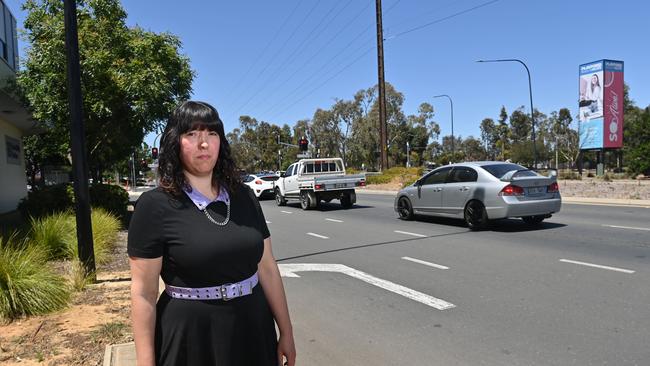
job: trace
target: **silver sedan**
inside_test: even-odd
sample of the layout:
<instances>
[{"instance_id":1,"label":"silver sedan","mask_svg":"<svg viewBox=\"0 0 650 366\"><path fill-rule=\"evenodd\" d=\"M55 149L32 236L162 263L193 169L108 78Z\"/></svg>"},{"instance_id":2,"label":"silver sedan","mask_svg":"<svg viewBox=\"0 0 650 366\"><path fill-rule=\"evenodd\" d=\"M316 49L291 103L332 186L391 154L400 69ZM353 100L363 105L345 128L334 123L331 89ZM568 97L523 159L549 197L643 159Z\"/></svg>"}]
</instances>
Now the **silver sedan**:
<instances>
[{"instance_id":1,"label":"silver sedan","mask_svg":"<svg viewBox=\"0 0 650 366\"><path fill-rule=\"evenodd\" d=\"M395 199L394 208L401 219L410 220L416 215L448 217L464 219L470 229L477 230L486 228L490 220L516 217L531 225L537 225L561 209L561 198L555 174L547 177L516 164L492 161L485 162L470 162L447 165L431 171L412 184L399 191Z\"/></svg>"}]
</instances>

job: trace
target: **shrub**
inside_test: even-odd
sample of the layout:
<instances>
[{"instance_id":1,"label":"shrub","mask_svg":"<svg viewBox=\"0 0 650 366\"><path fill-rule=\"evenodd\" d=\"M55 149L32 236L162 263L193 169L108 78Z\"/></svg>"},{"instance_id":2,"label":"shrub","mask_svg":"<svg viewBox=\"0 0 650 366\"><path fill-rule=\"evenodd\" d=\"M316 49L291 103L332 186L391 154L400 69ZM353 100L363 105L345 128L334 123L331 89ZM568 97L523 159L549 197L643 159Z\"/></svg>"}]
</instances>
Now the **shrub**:
<instances>
[{"instance_id":1,"label":"shrub","mask_svg":"<svg viewBox=\"0 0 650 366\"><path fill-rule=\"evenodd\" d=\"M559 179L568 180L581 180L582 178L582 176L576 172L570 171L563 171L559 173L558 177Z\"/></svg>"},{"instance_id":2,"label":"shrub","mask_svg":"<svg viewBox=\"0 0 650 366\"><path fill-rule=\"evenodd\" d=\"M382 184L389 183L392 181L393 177L394 176L382 174L378 175L366 176L366 183L369 184Z\"/></svg>"},{"instance_id":3,"label":"shrub","mask_svg":"<svg viewBox=\"0 0 650 366\"><path fill-rule=\"evenodd\" d=\"M29 192L27 197L21 200L18 206L18 210L20 211L24 218L35 217L37 218L46 216L53 213L65 211L73 207L74 201L74 197L72 185L68 184L58 184L58 185L43 187L45 188L35 189Z\"/></svg>"},{"instance_id":4,"label":"shrub","mask_svg":"<svg viewBox=\"0 0 650 366\"><path fill-rule=\"evenodd\" d=\"M36 246L28 245L26 241L18 241L13 236L4 241L0 239L0 317L7 320L13 319L25 315L38 315L58 310L66 306L70 298L70 290L64 278L55 274L53 270L46 263L47 255L46 251Z\"/></svg>"},{"instance_id":5,"label":"shrub","mask_svg":"<svg viewBox=\"0 0 650 366\"><path fill-rule=\"evenodd\" d=\"M96 263L101 264L107 263L110 259L110 255L116 239L118 231L120 230L120 222L118 218L98 208L92 210L91 216L93 239L93 249ZM78 245L76 235L76 224L73 224L75 235L71 237L67 238L66 246L71 254L70 259L78 259ZM74 220L74 216L70 217Z\"/></svg>"},{"instance_id":6,"label":"shrub","mask_svg":"<svg viewBox=\"0 0 650 366\"><path fill-rule=\"evenodd\" d=\"M91 205L94 207L98 207L122 219L126 216L127 210L127 206L129 202L129 197L128 192L119 186L106 184L93 184L89 189L90 193Z\"/></svg>"},{"instance_id":7,"label":"shrub","mask_svg":"<svg viewBox=\"0 0 650 366\"><path fill-rule=\"evenodd\" d=\"M53 214L46 217L31 219L31 238L34 245L44 249L49 259L54 259L71 258L72 253L69 242L76 241L76 232L75 217L68 211Z\"/></svg>"}]
</instances>

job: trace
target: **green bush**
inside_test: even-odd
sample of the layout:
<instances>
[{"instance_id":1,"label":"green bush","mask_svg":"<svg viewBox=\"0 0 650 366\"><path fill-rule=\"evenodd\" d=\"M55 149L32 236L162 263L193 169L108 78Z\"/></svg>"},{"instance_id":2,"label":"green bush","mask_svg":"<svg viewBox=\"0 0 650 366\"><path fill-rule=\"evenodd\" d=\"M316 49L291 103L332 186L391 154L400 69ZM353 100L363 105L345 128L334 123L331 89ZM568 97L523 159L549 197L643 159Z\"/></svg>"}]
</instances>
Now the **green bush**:
<instances>
[{"instance_id":1,"label":"green bush","mask_svg":"<svg viewBox=\"0 0 650 366\"><path fill-rule=\"evenodd\" d=\"M366 183L369 184L382 184L389 183L392 181L393 177L392 175L388 175L382 174L383 175L378 175L366 176Z\"/></svg>"},{"instance_id":2,"label":"green bush","mask_svg":"<svg viewBox=\"0 0 650 366\"><path fill-rule=\"evenodd\" d=\"M101 208L112 214L118 216L121 220L126 216L127 210L127 206L129 202L129 197L128 192L119 186L106 184L92 184L89 189L90 197L92 206Z\"/></svg>"},{"instance_id":3,"label":"green bush","mask_svg":"<svg viewBox=\"0 0 650 366\"><path fill-rule=\"evenodd\" d=\"M34 245L43 249L48 255L48 259L67 259L71 258L73 252L71 251L70 244L73 240L76 244L76 231L75 216L69 211L65 211L52 214L46 217L36 218L31 218L31 238Z\"/></svg>"},{"instance_id":4,"label":"green bush","mask_svg":"<svg viewBox=\"0 0 650 366\"><path fill-rule=\"evenodd\" d=\"M570 171L561 171L558 176L559 179L568 180L582 180L582 176L576 172Z\"/></svg>"},{"instance_id":5,"label":"green bush","mask_svg":"<svg viewBox=\"0 0 650 366\"><path fill-rule=\"evenodd\" d=\"M27 197L21 200L18 206L18 209L25 219L32 217L40 218L58 212L63 212L73 207L74 203L74 196L73 189L71 184L57 184L59 185L49 186L42 188L36 188L28 193Z\"/></svg>"},{"instance_id":6,"label":"green bush","mask_svg":"<svg viewBox=\"0 0 650 366\"><path fill-rule=\"evenodd\" d=\"M21 201L18 207L24 218L40 218L55 213L74 209L74 190L71 184L67 183L52 186L48 186L28 193L28 196ZM100 184L94 184L89 187L90 203L92 207L100 207L122 219L126 216L129 199L128 193L122 188L116 185Z\"/></svg>"},{"instance_id":7,"label":"green bush","mask_svg":"<svg viewBox=\"0 0 650 366\"><path fill-rule=\"evenodd\" d=\"M13 236L5 240L0 240L0 317L6 320L14 319L24 315L38 315L61 309L68 304L70 297L70 289L65 279L54 272L46 263L47 255L46 251L39 247L31 245L27 245L27 241L18 241Z\"/></svg>"}]
</instances>

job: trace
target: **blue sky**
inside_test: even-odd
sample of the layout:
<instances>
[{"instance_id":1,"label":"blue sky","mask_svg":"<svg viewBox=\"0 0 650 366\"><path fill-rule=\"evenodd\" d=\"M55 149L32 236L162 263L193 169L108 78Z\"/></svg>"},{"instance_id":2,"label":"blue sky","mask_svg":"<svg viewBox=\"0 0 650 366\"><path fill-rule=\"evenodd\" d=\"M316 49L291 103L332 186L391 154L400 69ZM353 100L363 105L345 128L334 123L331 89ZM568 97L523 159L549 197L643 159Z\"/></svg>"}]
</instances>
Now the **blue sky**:
<instances>
[{"instance_id":1,"label":"blue sky","mask_svg":"<svg viewBox=\"0 0 650 366\"><path fill-rule=\"evenodd\" d=\"M480 135L479 124L486 116L496 119L503 104L509 112L522 105L529 112L528 82L524 68L518 63L475 63L479 59L520 58L530 67L535 108L546 114L567 106L576 116L578 93L578 64L606 58L625 61L625 79L638 106L650 105L650 78L646 30L650 5L642 1L592 1L461 0L453 1L383 0L385 71L386 79L405 95L404 112L413 115L422 101L432 103L443 136L450 133L450 109L447 99L431 99L436 94L449 94L454 101L454 129L457 136ZM123 5L128 14L128 23L156 32L169 32L178 35L197 75L192 98L209 102L217 107L228 131L238 126L238 116L244 114L280 125L312 117L316 108L329 108L336 98L351 99L356 91L377 83L375 0L197 1L160 1L124 0ZM19 1L5 0L21 26L24 18ZM409 33L401 33L428 23L434 23Z\"/></svg>"}]
</instances>

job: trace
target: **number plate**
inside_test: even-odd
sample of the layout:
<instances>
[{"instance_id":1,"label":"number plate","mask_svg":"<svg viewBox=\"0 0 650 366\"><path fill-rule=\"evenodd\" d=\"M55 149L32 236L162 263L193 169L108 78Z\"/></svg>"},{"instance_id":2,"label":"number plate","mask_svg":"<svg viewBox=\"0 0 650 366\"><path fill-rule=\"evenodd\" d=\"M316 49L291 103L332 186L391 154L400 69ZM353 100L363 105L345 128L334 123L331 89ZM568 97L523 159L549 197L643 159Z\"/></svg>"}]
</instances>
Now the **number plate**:
<instances>
[{"instance_id":1,"label":"number plate","mask_svg":"<svg viewBox=\"0 0 650 366\"><path fill-rule=\"evenodd\" d=\"M529 187L528 189L528 193L531 194L541 194L546 193L546 187Z\"/></svg>"},{"instance_id":2,"label":"number plate","mask_svg":"<svg viewBox=\"0 0 650 366\"><path fill-rule=\"evenodd\" d=\"M337 183L336 185L335 183L335 188L345 188L346 186L346 184L344 183Z\"/></svg>"}]
</instances>

